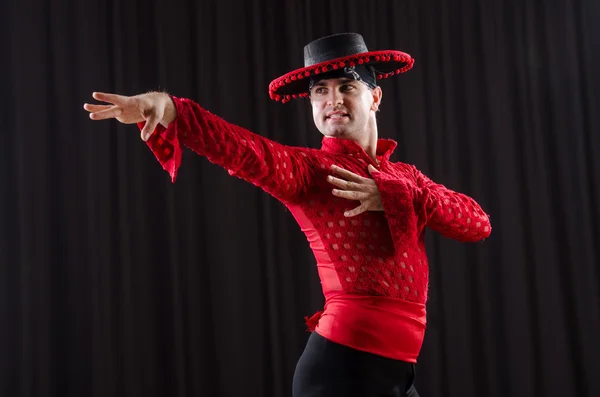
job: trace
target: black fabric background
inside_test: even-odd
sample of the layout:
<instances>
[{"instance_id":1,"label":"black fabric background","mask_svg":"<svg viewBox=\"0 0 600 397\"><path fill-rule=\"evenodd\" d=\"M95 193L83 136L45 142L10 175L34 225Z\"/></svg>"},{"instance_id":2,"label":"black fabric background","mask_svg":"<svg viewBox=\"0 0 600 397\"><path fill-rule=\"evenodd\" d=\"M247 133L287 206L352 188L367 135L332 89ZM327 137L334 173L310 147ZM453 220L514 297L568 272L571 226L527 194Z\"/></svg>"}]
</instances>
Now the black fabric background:
<instances>
[{"instance_id":1,"label":"black fabric background","mask_svg":"<svg viewBox=\"0 0 600 397\"><path fill-rule=\"evenodd\" d=\"M430 233L427 237L431 271L429 326L418 368L417 386L422 396L600 396L600 209L600 156L599 111L600 3L595 0L431 1L136 1L10 0L0 2L1 74L0 231L0 396L37 396L290 396L293 369L307 338L303 317L314 313L323 303L313 257L306 241L289 212L268 195L186 150L178 182L174 186L139 137L139 129L112 121L91 122L82 106L96 90L131 95L157 89L193 99L231 122L287 144L320 147L320 138L305 100L282 105L268 99L268 82L302 64L303 45L319 36L346 31L362 32L370 49L402 49L416 58L414 70L381 83L384 93L379 121L379 135L399 141L394 159L411 163L438 182L474 197L491 216L493 235L483 243L461 244Z\"/></svg>"}]
</instances>

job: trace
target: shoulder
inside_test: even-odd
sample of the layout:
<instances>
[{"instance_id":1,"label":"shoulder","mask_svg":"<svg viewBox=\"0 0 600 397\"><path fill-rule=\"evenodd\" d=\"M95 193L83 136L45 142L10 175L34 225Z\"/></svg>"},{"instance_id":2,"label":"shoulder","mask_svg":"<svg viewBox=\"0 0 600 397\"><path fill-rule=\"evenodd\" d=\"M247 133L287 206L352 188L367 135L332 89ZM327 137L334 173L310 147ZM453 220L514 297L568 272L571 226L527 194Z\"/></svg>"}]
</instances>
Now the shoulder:
<instances>
[{"instance_id":1,"label":"shoulder","mask_svg":"<svg viewBox=\"0 0 600 397\"><path fill-rule=\"evenodd\" d=\"M390 162L389 164L391 169L392 169L397 172L403 173L404 174L408 174L412 175L419 171L415 165L403 162Z\"/></svg>"}]
</instances>

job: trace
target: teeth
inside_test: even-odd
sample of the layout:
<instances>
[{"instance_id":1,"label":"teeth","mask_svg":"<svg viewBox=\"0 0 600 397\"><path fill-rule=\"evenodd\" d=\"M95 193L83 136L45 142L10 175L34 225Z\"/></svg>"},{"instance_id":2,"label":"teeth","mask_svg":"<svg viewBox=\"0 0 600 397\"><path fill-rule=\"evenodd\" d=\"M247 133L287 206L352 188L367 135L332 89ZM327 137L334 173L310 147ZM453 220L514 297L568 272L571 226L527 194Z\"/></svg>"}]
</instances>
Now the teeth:
<instances>
[{"instance_id":1,"label":"teeth","mask_svg":"<svg viewBox=\"0 0 600 397\"><path fill-rule=\"evenodd\" d=\"M339 118L345 116L341 114L334 114L329 117L331 118Z\"/></svg>"}]
</instances>

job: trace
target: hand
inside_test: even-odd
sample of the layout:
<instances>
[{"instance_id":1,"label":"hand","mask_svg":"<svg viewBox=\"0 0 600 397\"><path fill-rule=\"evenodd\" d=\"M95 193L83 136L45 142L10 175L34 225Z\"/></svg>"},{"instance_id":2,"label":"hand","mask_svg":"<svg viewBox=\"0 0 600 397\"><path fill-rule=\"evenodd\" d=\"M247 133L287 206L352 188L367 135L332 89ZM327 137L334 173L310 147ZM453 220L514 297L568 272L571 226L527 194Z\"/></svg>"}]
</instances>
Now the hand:
<instances>
[{"instance_id":1,"label":"hand","mask_svg":"<svg viewBox=\"0 0 600 397\"><path fill-rule=\"evenodd\" d=\"M374 179L365 178L337 166L333 165L331 168L334 173L344 178L342 179L331 176L328 177L328 182L343 190L335 189L332 192L335 196L361 202L360 206L343 214L347 217L352 217L367 211L382 211L384 210L379 191ZM379 171L373 166L369 164L368 169L371 175L375 172Z\"/></svg>"},{"instance_id":2,"label":"hand","mask_svg":"<svg viewBox=\"0 0 600 397\"><path fill-rule=\"evenodd\" d=\"M134 124L145 120L147 122L141 132L141 139L147 142L159 123L166 126L176 118L176 111L175 106L168 94L157 92L153 92L130 97L114 94L94 92L93 98L100 101L110 103L110 105L88 104L84 104L84 109L90 112L89 117L93 120L101 120L115 118L120 122L126 124Z\"/></svg>"}]
</instances>

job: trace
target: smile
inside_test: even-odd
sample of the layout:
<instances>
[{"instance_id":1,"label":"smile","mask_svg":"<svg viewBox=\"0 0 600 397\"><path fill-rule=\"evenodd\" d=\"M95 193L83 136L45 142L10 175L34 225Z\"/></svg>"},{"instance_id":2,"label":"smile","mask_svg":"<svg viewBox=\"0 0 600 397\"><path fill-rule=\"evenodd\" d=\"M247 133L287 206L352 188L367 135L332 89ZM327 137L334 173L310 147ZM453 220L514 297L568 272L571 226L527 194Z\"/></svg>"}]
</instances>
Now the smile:
<instances>
[{"instance_id":1,"label":"smile","mask_svg":"<svg viewBox=\"0 0 600 397\"><path fill-rule=\"evenodd\" d=\"M337 120L347 118L349 118L349 115L345 113L335 113L325 117L327 118L325 119Z\"/></svg>"}]
</instances>

